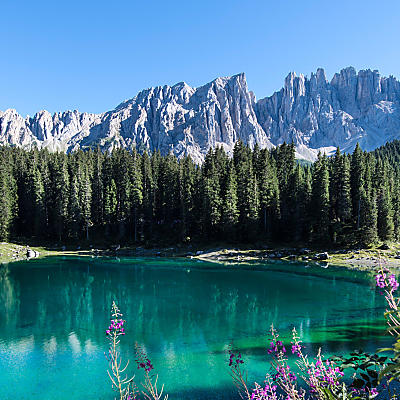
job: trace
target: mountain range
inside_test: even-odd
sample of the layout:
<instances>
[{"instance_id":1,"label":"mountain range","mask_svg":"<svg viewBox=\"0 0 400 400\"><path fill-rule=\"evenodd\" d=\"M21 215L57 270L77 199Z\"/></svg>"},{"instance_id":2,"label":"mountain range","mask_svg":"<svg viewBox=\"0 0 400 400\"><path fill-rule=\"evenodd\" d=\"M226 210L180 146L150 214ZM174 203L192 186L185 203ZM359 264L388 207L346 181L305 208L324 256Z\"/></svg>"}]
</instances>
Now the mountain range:
<instances>
[{"instance_id":1,"label":"mountain range","mask_svg":"<svg viewBox=\"0 0 400 400\"><path fill-rule=\"evenodd\" d=\"M45 147L52 151L71 151L99 146L108 151L118 147L151 151L159 149L163 155L172 152L179 157L189 154L197 163L201 163L210 147L223 146L228 153L232 153L234 143L239 139L253 147L256 143L262 148L270 148L285 142L294 142L298 159L315 160L319 151L331 154L338 147L347 152L352 151L358 141L364 150L372 150L394 139L400 139L400 83L394 76L382 77L377 70L361 70L357 72L353 67L348 67L335 74L331 81L327 80L324 70L320 68L309 77L292 72L285 78L284 87L270 96L257 101L254 94L249 91L244 73L228 77L220 77L201 87L193 88L183 82L170 86L160 86L141 91L133 98L125 101L112 110L99 114L71 111L59 112L52 114L44 110L25 118L12 109L0 112L0 144L20 146L24 148Z\"/></svg>"}]
</instances>

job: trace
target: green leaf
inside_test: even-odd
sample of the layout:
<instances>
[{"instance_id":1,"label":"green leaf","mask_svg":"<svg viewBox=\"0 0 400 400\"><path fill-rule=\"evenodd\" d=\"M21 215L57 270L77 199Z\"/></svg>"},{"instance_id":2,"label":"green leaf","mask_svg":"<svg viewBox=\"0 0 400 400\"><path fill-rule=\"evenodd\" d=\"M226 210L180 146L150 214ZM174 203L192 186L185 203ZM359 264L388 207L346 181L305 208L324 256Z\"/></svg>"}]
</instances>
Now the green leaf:
<instances>
[{"instance_id":1,"label":"green leaf","mask_svg":"<svg viewBox=\"0 0 400 400\"><path fill-rule=\"evenodd\" d=\"M382 378L387 375L393 371L395 371L400 369L400 366L397 364L392 364L387 366L379 373L379 377L378 378L380 382ZM396 371L398 372L400 371Z\"/></svg>"}]
</instances>

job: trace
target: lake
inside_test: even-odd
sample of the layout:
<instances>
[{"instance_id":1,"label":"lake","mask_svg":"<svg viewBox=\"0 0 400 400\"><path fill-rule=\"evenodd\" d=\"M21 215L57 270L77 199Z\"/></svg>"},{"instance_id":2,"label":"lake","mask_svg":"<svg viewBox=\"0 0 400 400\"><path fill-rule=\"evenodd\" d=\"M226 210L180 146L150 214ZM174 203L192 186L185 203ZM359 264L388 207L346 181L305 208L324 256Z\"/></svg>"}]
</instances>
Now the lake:
<instances>
[{"instance_id":1,"label":"lake","mask_svg":"<svg viewBox=\"0 0 400 400\"><path fill-rule=\"evenodd\" d=\"M171 399L229 399L234 395L227 365L227 349L232 342L242 353L249 371L249 380L262 382L269 366L266 348L271 322L279 329L282 338L289 338L291 328L295 326L310 350L315 352L322 346L324 355L347 353L358 348L371 351L392 342L385 334L384 300L375 289L372 274L335 268L308 267L298 264L273 263L221 266L209 262L185 259L50 257L42 259L4 265L0 270L0 396L2 400L102 400L114 398L106 370L108 365L105 356L108 346L104 330L108 327L111 302L115 299L126 320L126 336L122 338L122 356L131 359L130 371L141 376L135 365L134 346L136 342L144 347Z\"/></svg>"}]
</instances>

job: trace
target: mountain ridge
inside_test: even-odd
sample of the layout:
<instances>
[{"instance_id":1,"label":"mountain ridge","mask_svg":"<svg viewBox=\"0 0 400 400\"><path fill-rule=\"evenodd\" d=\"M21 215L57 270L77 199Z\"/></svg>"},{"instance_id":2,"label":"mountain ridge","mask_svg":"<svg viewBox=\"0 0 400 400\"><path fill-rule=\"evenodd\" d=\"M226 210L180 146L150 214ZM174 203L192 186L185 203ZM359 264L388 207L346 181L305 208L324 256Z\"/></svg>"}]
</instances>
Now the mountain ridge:
<instances>
[{"instance_id":1,"label":"mountain ridge","mask_svg":"<svg viewBox=\"0 0 400 400\"><path fill-rule=\"evenodd\" d=\"M222 146L228 153L232 152L234 144L239 139L250 145L270 148L285 142L294 142L298 158L314 161L319 151L331 154L337 147L350 152L358 141L364 150L373 150L391 140L400 138L400 82L393 76L381 77L378 71L369 69L357 71L352 67L347 67L336 73L329 82L322 67L309 77L293 72L288 74L281 89L270 96L257 100L253 92L248 89L245 74L241 73L228 77L220 77L195 89L184 82L145 89L132 98L124 101L113 109L99 114L74 111L57 112L52 114L45 110L24 118L13 109L0 112L0 144L21 146L25 148L46 147L51 151L73 151L78 149L98 146L109 151L116 147L153 151L158 149L164 154L172 152L179 157L189 153L196 163L201 163L210 147Z\"/></svg>"}]
</instances>

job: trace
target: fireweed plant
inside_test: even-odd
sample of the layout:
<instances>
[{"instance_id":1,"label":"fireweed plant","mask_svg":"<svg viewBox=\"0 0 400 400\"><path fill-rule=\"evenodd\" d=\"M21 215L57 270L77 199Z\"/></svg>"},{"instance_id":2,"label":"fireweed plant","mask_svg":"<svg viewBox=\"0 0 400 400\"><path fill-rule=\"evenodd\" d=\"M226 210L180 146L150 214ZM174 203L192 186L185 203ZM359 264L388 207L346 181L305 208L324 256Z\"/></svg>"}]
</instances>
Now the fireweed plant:
<instances>
[{"instance_id":1,"label":"fireweed plant","mask_svg":"<svg viewBox=\"0 0 400 400\"><path fill-rule=\"evenodd\" d=\"M135 375L129 378L125 372L129 364L129 359L126 363L124 367L121 367L122 363L121 355L119 351L120 337L125 335L125 321L122 314L118 308L114 301L111 309L111 318L109 327L106 331L106 335L109 341L109 349L107 357L109 364L108 375L111 381L113 390L117 392L116 400L137 400L142 395L145 400L167 400L169 395L163 395L164 384L159 392L157 385L158 376L151 373L154 368L143 349L136 343L135 348L137 368L144 370L144 382L141 383L142 390L138 389L134 381Z\"/></svg>"},{"instance_id":2,"label":"fireweed plant","mask_svg":"<svg viewBox=\"0 0 400 400\"><path fill-rule=\"evenodd\" d=\"M143 388L142 393L145 399L150 400L168 400L168 394L163 396L164 385L161 386L160 392L158 392L157 382L158 380L158 376L151 373L154 368L151 362L148 358L145 352L142 347L135 343L135 348L137 368L144 370L144 380L141 384Z\"/></svg>"}]
</instances>

